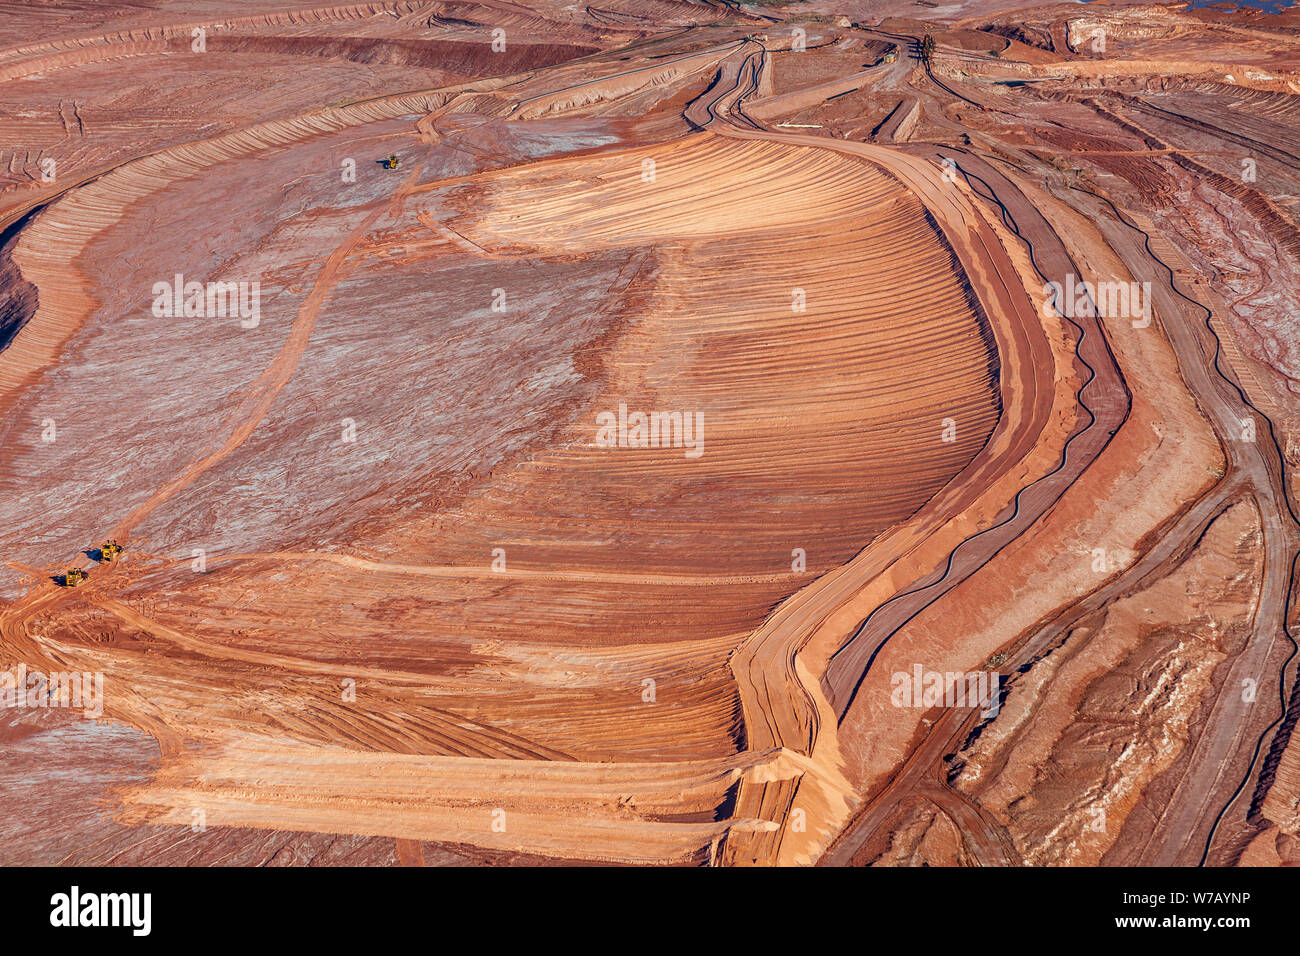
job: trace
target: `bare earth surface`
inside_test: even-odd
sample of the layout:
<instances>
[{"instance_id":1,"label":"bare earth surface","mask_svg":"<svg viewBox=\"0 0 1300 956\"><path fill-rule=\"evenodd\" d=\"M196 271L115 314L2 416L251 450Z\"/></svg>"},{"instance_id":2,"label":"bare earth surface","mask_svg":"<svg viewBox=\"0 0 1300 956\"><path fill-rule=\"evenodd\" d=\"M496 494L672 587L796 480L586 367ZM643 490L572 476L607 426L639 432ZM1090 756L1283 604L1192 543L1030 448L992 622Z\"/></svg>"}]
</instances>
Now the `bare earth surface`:
<instances>
[{"instance_id":1,"label":"bare earth surface","mask_svg":"<svg viewBox=\"0 0 1300 956\"><path fill-rule=\"evenodd\" d=\"M1158 5L837 2L732 7L679 0L382 2L332 5L179 0L164 3L0 3L0 753L6 764L0 863L123 865L1285 865L1300 862L1296 587L1300 534L1300 16Z\"/></svg>"}]
</instances>

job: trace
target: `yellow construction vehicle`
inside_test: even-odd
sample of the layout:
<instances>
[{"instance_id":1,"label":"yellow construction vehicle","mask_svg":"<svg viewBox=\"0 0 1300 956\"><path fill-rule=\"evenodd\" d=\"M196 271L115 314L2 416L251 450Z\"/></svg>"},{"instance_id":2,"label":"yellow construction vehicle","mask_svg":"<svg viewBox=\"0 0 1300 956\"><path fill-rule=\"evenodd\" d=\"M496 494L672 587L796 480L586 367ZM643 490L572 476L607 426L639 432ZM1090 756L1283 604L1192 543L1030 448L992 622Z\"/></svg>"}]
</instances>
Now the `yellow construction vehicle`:
<instances>
[{"instance_id":1,"label":"yellow construction vehicle","mask_svg":"<svg viewBox=\"0 0 1300 956\"><path fill-rule=\"evenodd\" d=\"M63 586L68 587L76 587L84 581L86 577L85 572L79 568L70 568L65 572L63 580Z\"/></svg>"},{"instance_id":2,"label":"yellow construction vehicle","mask_svg":"<svg viewBox=\"0 0 1300 956\"><path fill-rule=\"evenodd\" d=\"M397 169L400 165L400 160L396 154L391 154L386 158L377 161L386 169Z\"/></svg>"},{"instance_id":3,"label":"yellow construction vehicle","mask_svg":"<svg viewBox=\"0 0 1300 956\"><path fill-rule=\"evenodd\" d=\"M102 561L111 562L121 555L123 549L115 540L109 539L100 546L100 556Z\"/></svg>"}]
</instances>

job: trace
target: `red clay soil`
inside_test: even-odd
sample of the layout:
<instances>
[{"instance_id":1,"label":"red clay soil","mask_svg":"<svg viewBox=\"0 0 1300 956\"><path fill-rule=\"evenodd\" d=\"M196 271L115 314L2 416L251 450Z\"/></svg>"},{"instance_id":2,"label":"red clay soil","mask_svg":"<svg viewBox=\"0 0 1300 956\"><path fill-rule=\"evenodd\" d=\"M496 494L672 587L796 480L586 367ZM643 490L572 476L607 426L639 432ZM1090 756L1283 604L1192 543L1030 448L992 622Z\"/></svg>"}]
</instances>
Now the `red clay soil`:
<instances>
[{"instance_id":1,"label":"red clay soil","mask_svg":"<svg viewBox=\"0 0 1300 956\"><path fill-rule=\"evenodd\" d=\"M1285 18L1113 5L766 8L762 14L682 3L376 3L314 7L201 0L156 7L22 8L0 30L0 666L102 679L102 711L15 699L0 732L15 783L0 862L29 864L538 865L578 862L715 865L1284 864L1300 853L1300 759L1295 742L1298 395L1294 301L1300 278L1293 197L1300 188L1299 73ZM971 702L898 693L915 672L994 683L996 698ZM1052 300L1051 283L1091 293Z\"/></svg>"}]
</instances>

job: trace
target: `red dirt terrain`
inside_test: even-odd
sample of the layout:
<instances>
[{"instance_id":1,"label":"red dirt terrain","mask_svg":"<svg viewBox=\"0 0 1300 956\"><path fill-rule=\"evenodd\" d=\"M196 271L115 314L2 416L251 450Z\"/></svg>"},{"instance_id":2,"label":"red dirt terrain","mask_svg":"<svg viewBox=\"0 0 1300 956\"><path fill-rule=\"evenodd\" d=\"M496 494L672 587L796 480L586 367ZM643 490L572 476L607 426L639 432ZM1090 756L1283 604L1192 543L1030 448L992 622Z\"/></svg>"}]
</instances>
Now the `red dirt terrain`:
<instances>
[{"instance_id":1,"label":"red dirt terrain","mask_svg":"<svg viewBox=\"0 0 1300 956\"><path fill-rule=\"evenodd\" d=\"M10 770L0 863L110 865L1282 865L1300 861L1296 587L1300 534L1300 217L1300 61L1296 15L1173 6L817 3L739 8L674 0L592 6L464 0L337 5L181 0L148 4L11 4L0 21L0 743Z\"/></svg>"}]
</instances>

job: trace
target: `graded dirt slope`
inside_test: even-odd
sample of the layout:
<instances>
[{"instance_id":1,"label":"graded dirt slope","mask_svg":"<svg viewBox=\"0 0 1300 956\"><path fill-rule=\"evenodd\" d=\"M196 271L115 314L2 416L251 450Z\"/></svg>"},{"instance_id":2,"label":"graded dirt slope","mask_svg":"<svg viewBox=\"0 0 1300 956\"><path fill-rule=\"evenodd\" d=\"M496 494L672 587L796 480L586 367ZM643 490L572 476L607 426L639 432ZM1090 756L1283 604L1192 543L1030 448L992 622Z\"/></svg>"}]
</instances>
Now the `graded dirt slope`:
<instances>
[{"instance_id":1,"label":"graded dirt slope","mask_svg":"<svg viewBox=\"0 0 1300 956\"><path fill-rule=\"evenodd\" d=\"M70 701L24 699L2 728L0 750L30 785L6 833L40 832L3 863L515 863L1008 865L1289 863L1298 853L1295 612L1300 436L1294 314L1300 264L1294 17L1155 6L830 5L752 10L683 3L390 2L310 7L196 0L146 7L64 4L18 10L0 37L0 667L101 676L103 711L84 722ZM913 673L994 685L991 700L900 695Z\"/></svg>"},{"instance_id":2,"label":"graded dirt slope","mask_svg":"<svg viewBox=\"0 0 1300 956\"><path fill-rule=\"evenodd\" d=\"M264 126L127 164L40 213L13 254L45 293L9 351L14 421L54 408L64 423L54 443L33 432L10 447L5 474L27 492L11 506L11 605L4 626L17 645L106 673L110 713L158 737L169 781L129 797L134 822L170 821L189 812L185 788L202 785L210 823L439 840L469 840L455 801L416 819L403 808L418 795L398 787L389 806L352 830L344 791L368 800L364 778L388 755L528 762L517 789L481 797L526 820L491 845L605 859L696 859L733 821L720 813L738 773L784 765L775 754L749 756L729 655L775 604L921 506L981 449L998 417L998 362L982 307L964 284L962 266L922 205L878 166L815 148L696 135L651 148L590 150L621 135L614 125L546 119L551 148L587 149L585 157L527 162L539 143L501 127L483 151L465 150L486 128L440 121L433 143L412 143L428 95ZM228 317L141 316L155 276L208 275L261 276L262 311L255 329ZM240 746L269 733L342 781L335 811L301 819L289 779L259 770L254 795ZM648 760L691 774L700 759L726 761L701 779L698 802L671 808L616 790L616 767ZM129 557L74 593L26 576L109 534L127 543ZM695 430L657 447L600 447L599 414L667 411ZM591 802L595 818L664 836L593 842L581 826L537 844L559 813ZM354 185L336 182L338 157L387 146L400 143L411 173L362 168ZM112 408L81 416L75 400L110 370L124 386ZM184 248L161 222L209 234L240 220L238 245ZM214 800L222 785L238 789L247 812ZM563 789L567 762L589 789ZM696 820L678 833L656 819ZM232 767L209 779L207 760ZM127 254L131 272L106 271ZM340 745L355 763L334 766ZM905 475L893 457L909 447Z\"/></svg>"}]
</instances>

